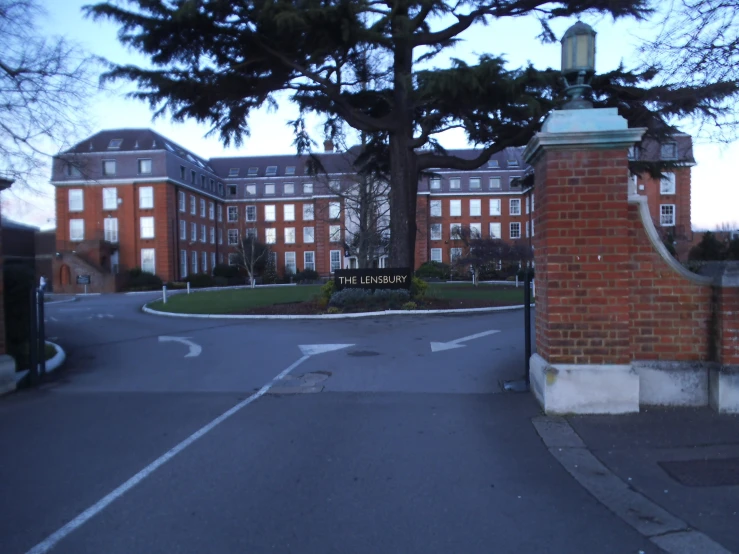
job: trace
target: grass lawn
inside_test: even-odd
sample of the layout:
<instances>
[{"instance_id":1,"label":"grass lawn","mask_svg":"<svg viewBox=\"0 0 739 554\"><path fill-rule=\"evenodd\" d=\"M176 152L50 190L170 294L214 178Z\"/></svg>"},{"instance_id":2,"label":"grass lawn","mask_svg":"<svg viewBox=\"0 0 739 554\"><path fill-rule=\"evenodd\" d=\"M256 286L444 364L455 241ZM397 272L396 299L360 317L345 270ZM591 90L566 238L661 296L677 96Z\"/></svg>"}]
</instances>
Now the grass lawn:
<instances>
[{"instance_id":1,"label":"grass lawn","mask_svg":"<svg viewBox=\"0 0 739 554\"><path fill-rule=\"evenodd\" d=\"M250 289L232 289L220 291L195 292L189 295L182 293L170 296L166 305L159 301L150 304L151 309L177 313L208 314L221 314L244 313L251 309L280 304L303 302L312 299L320 293L320 285L269 287ZM495 305L518 304L523 302L523 289L507 288L482 284L477 287L467 284L451 284L431 283L426 295L430 298L448 301L481 301Z\"/></svg>"},{"instance_id":2,"label":"grass lawn","mask_svg":"<svg viewBox=\"0 0 739 554\"><path fill-rule=\"evenodd\" d=\"M301 285L299 286L271 287L258 287L254 289L232 289L220 291L213 291L195 292L189 295L182 293L169 297L166 305L160 301L150 304L151 309L177 313L208 314L220 314L241 313L248 309L284 303L302 302L311 299L319 293L320 285Z\"/></svg>"}]
</instances>

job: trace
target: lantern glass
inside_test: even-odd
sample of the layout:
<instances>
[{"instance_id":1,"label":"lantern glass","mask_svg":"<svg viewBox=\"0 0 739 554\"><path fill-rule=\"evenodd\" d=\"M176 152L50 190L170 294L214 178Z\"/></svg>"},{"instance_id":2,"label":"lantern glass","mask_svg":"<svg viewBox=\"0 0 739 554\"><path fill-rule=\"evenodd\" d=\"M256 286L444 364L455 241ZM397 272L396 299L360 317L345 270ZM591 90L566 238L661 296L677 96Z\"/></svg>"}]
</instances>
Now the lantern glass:
<instances>
[{"instance_id":1,"label":"lantern glass","mask_svg":"<svg viewBox=\"0 0 739 554\"><path fill-rule=\"evenodd\" d=\"M578 22L568 30L562 40L562 71L564 74L581 71L590 72L595 72L595 32L586 24Z\"/></svg>"}]
</instances>

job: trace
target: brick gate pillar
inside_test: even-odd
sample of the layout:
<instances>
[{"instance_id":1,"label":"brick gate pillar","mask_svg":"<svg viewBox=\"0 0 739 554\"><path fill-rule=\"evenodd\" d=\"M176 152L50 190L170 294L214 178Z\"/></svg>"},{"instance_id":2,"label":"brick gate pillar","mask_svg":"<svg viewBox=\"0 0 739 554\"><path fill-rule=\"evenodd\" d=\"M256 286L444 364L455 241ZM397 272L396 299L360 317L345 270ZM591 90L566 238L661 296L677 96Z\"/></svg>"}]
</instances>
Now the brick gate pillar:
<instances>
[{"instance_id":1,"label":"brick gate pillar","mask_svg":"<svg viewBox=\"0 0 739 554\"><path fill-rule=\"evenodd\" d=\"M535 168L534 256L536 273L536 353L531 359L531 389L547 413L624 413L639 411L639 378L630 365L629 338L629 307L628 166L627 149L640 139L645 129L628 129L626 120L618 115L615 108L554 111L547 118L541 130L528 144L524 153L525 161Z\"/></svg>"}]
</instances>

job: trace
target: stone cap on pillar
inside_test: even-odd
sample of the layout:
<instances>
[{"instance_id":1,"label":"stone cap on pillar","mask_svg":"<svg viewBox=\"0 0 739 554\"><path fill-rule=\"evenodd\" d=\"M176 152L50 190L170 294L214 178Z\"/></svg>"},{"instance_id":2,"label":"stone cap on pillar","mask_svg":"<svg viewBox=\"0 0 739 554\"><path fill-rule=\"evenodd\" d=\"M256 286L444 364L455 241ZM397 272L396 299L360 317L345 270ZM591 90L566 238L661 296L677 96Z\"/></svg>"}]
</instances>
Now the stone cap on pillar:
<instances>
[{"instance_id":1,"label":"stone cap on pillar","mask_svg":"<svg viewBox=\"0 0 739 554\"><path fill-rule=\"evenodd\" d=\"M14 182L14 180L6 178L1 175L0 176L0 191L1 191L10 187Z\"/></svg>"},{"instance_id":2,"label":"stone cap on pillar","mask_svg":"<svg viewBox=\"0 0 739 554\"><path fill-rule=\"evenodd\" d=\"M541 129L528 143L523 154L524 161L531 166L544 149L596 149L632 146L641 139L647 128L629 128L626 119L618 115L618 108L595 108L591 109L563 110L555 110L548 115Z\"/></svg>"}]
</instances>

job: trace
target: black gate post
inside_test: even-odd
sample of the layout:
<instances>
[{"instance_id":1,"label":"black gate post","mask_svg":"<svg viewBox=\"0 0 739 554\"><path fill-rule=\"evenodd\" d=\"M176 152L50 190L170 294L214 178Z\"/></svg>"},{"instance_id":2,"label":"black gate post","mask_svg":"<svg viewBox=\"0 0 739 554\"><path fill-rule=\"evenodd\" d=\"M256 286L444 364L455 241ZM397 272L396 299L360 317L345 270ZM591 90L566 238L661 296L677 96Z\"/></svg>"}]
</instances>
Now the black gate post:
<instances>
[{"instance_id":1,"label":"black gate post","mask_svg":"<svg viewBox=\"0 0 739 554\"><path fill-rule=\"evenodd\" d=\"M39 288L37 296L38 332L37 331L38 339L38 360L40 368L40 375L44 375L46 371L46 359L45 336L45 320L44 291Z\"/></svg>"},{"instance_id":2,"label":"black gate post","mask_svg":"<svg viewBox=\"0 0 739 554\"><path fill-rule=\"evenodd\" d=\"M524 281L524 305L525 343L525 380L527 387L530 383L530 361L532 349L531 324L531 316L530 312L531 308L531 272L529 267L526 267Z\"/></svg>"},{"instance_id":3,"label":"black gate post","mask_svg":"<svg viewBox=\"0 0 739 554\"><path fill-rule=\"evenodd\" d=\"M37 384L38 380L38 339L37 318L38 314L37 309L37 290L33 286L30 291L29 300L30 315L29 320L29 338L28 342L29 360L29 382L32 386Z\"/></svg>"}]
</instances>

